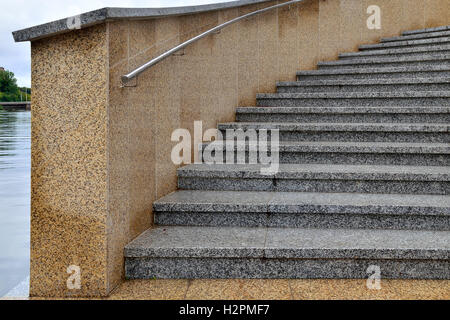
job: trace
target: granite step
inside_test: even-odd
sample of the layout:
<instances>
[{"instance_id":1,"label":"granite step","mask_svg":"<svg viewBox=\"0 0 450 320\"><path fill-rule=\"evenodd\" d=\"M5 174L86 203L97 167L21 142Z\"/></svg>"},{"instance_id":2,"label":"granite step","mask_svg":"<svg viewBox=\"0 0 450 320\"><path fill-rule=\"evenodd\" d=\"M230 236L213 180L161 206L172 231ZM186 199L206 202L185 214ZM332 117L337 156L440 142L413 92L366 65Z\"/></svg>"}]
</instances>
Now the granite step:
<instances>
[{"instance_id":1,"label":"granite step","mask_svg":"<svg viewBox=\"0 0 450 320\"><path fill-rule=\"evenodd\" d=\"M279 164L278 172L270 174L262 170L269 165L257 165L253 164L247 165L236 164L204 165L190 165L178 170L178 186L182 190L238 191L303 192L349 193L420 194L449 195L450 189L450 172L447 167L427 166L396 166L362 165L298 164Z\"/></svg>"},{"instance_id":2,"label":"granite step","mask_svg":"<svg viewBox=\"0 0 450 320\"><path fill-rule=\"evenodd\" d=\"M279 82L276 94L258 94L256 107L237 108L237 122L219 124L218 128L224 135L227 129L237 130L254 142L263 130L279 130L279 164L272 155L271 171L267 164L258 164L258 154L247 142L244 161L256 164L194 164L177 170L179 190L153 203L155 228L149 230L125 247L125 273L127 279L209 279L248 278L279 279L367 279L379 266L382 279L450 279L450 273L450 49L450 26L404 32L400 37L383 38L379 44L362 45L358 53L341 53L338 61L320 62L317 70L297 72L297 82ZM216 146L217 152L223 152L223 140L208 144L202 144L202 148ZM232 148L237 163L237 147Z\"/></svg>"},{"instance_id":3,"label":"granite step","mask_svg":"<svg viewBox=\"0 0 450 320\"><path fill-rule=\"evenodd\" d=\"M336 229L340 228L365 229L407 230L450 230L450 196L420 195L355 194L335 193L267 192L229 191L192 191L186 190L175 192L154 203L155 224L162 226L256 227L289 228L311 228Z\"/></svg>"},{"instance_id":4,"label":"granite step","mask_svg":"<svg viewBox=\"0 0 450 320\"><path fill-rule=\"evenodd\" d=\"M298 107L239 107L236 111L236 121L241 122L292 122L309 123L307 122L320 123L326 122L339 123L341 122L350 123L450 123L450 107L380 107L376 108L370 107L322 107L318 108Z\"/></svg>"},{"instance_id":5,"label":"granite step","mask_svg":"<svg viewBox=\"0 0 450 320\"><path fill-rule=\"evenodd\" d=\"M429 55L436 54L446 54L450 53L450 45L445 45L439 46L433 45L435 46L412 47L383 49L362 51L356 52L348 52L339 54L339 58L347 60L350 59L358 59L367 58L367 59L379 57L393 58L398 57L420 57L425 54Z\"/></svg>"},{"instance_id":6,"label":"granite step","mask_svg":"<svg viewBox=\"0 0 450 320\"><path fill-rule=\"evenodd\" d=\"M257 94L257 106L264 107L346 107L350 106L371 107L393 107L404 106L408 107L421 106L450 106L450 91L405 91L401 92L328 92L306 93L269 93Z\"/></svg>"},{"instance_id":7,"label":"granite step","mask_svg":"<svg viewBox=\"0 0 450 320\"><path fill-rule=\"evenodd\" d=\"M450 26L441 26L439 27L429 28L414 30L409 30L402 33L402 35L406 36L415 34L428 33L435 32L446 31L450 30Z\"/></svg>"},{"instance_id":8,"label":"granite step","mask_svg":"<svg viewBox=\"0 0 450 320\"><path fill-rule=\"evenodd\" d=\"M358 46L361 51L387 48L418 47L422 46L439 45L450 44L450 37L441 37L439 38L422 39L416 40L397 41L374 44L369 44Z\"/></svg>"},{"instance_id":9,"label":"granite step","mask_svg":"<svg viewBox=\"0 0 450 320\"><path fill-rule=\"evenodd\" d=\"M450 166L450 144L438 143L409 143L343 142L296 142L283 142L279 144L278 149L279 163L286 164L317 164L384 165L435 166ZM238 163L244 161L244 163L259 163L259 155L257 143L250 143L246 142L243 148L239 148L239 153L237 144L229 144L227 147L224 141L218 141L211 143L204 143L200 150L206 151L214 156L219 153L223 153L221 163ZM207 157L203 158L201 151L200 158L207 162L213 161ZM227 158L227 152L233 155L233 160ZM265 152L271 151L270 147Z\"/></svg>"},{"instance_id":10,"label":"granite step","mask_svg":"<svg viewBox=\"0 0 450 320\"><path fill-rule=\"evenodd\" d=\"M355 59L346 59L334 61L324 61L317 64L319 70L339 69L354 68L377 68L400 67L426 67L437 66L450 67L450 55L446 54L442 54L440 55L424 55L421 57L391 57Z\"/></svg>"},{"instance_id":11,"label":"granite step","mask_svg":"<svg viewBox=\"0 0 450 320\"><path fill-rule=\"evenodd\" d=\"M371 79L349 80L324 80L306 81L308 80L289 82L277 82L277 93L312 93L319 92L323 93L330 92L391 92L432 91L450 91L450 77L446 78L422 78L388 79Z\"/></svg>"},{"instance_id":12,"label":"granite step","mask_svg":"<svg viewBox=\"0 0 450 320\"><path fill-rule=\"evenodd\" d=\"M405 67L373 68L350 68L340 69L318 70L310 70L297 72L297 78L299 81L308 80L342 80L377 79L420 78L431 78L435 77L442 78L446 78L450 77L450 67L435 66L430 67Z\"/></svg>"},{"instance_id":13,"label":"granite step","mask_svg":"<svg viewBox=\"0 0 450 320\"><path fill-rule=\"evenodd\" d=\"M433 38L446 37L450 37L450 30L443 30L441 31L436 31L432 32L420 33L404 35L396 37L382 38L381 41L382 43L389 42L404 41L409 40L426 39Z\"/></svg>"},{"instance_id":14,"label":"granite step","mask_svg":"<svg viewBox=\"0 0 450 320\"><path fill-rule=\"evenodd\" d=\"M279 130L279 139L281 142L288 141L332 141L355 142L397 142L450 143L449 124L405 123L281 123L253 122L246 123L242 122L234 122L219 124L218 128L222 133L225 140L231 140L226 135L226 130L243 130L243 133L250 136L251 140L255 140L252 136L259 133L260 130ZM255 132L249 131L249 129L257 131Z\"/></svg>"},{"instance_id":15,"label":"granite step","mask_svg":"<svg viewBox=\"0 0 450 320\"><path fill-rule=\"evenodd\" d=\"M450 232L434 231L374 230L333 229L243 228L223 227L169 227L151 228L125 247L125 275L127 279L202 279L254 278L275 279L289 278L298 279L365 279L372 274L369 267L374 266L380 267L382 279L450 279L449 250L450 252Z\"/></svg>"}]
</instances>

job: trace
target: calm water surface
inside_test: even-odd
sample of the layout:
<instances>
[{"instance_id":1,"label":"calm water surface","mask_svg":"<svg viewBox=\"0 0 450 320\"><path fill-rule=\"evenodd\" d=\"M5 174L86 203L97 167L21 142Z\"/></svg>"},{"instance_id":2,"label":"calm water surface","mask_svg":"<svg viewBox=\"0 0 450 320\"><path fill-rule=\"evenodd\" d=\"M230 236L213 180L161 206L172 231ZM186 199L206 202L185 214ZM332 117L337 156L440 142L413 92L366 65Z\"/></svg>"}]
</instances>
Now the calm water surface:
<instances>
[{"instance_id":1,"label":"calm water surface","mask_svg":"<svg viewBox=\"0 0 450 320\"><path fill-rule=\"evenodd\" d=\"M0 298L29 275L29 250L30 242L29 238L30 222L30 181L31 113L23 111L12 112L0 110Z\"/></svg>"}]
</instances>

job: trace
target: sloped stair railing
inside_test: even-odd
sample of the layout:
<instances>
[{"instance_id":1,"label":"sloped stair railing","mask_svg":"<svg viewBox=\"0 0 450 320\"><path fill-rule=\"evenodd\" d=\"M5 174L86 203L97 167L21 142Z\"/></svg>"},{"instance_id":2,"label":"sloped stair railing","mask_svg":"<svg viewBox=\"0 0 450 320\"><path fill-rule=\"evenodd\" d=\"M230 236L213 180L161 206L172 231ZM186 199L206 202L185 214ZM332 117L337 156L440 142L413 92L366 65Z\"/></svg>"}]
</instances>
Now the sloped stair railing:
<instances>
[{"instance_id":1,"label":"sloped stair railing","mask_svg":"<svg viewBox=\"0 0 450 320\"><path fill-rule=\"evenodd\" d=\"M217 26L193 38L192 38L169 50L127 74L121 77L122 87L127 87L131 80L135 78L148 69L169 57L175 53L181 50L207 36L218 32L228 26L238 22L242 20L247 19L253 16L257 15L279 8L292 5L306 0L294 0L272 6L249 13L233 19Z\"/></svg>"}]
</instances>

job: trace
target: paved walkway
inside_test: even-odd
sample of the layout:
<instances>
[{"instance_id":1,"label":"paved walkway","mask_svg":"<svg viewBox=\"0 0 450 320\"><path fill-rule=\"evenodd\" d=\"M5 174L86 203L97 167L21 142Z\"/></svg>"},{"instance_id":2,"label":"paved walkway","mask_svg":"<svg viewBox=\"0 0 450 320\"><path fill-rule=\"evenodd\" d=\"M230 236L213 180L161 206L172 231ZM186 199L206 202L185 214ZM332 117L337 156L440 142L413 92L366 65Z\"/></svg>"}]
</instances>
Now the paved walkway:
<instances>
[{"instance_id":1,"label":"paved walkway","mask_svg":"<svg viewBox=\"0 0 450 320\"><path fill-rule=\"evenodd\" d=\"M366 280L137 280L135 281L126 281L115 290L108 299L113 300L356 300L384 300L450 300L450 280L437 281L421 280L381 280L382 290L367 290ZM2 299L15 299L11 295ZM22 296L17 299L24 299Z\"/></svg>"},{"instance_id":2,"label":"paved walkway","mask_svg":"<svg viewBox=\"0 0 450 320\"><path fill-rule=\"evenodd\" d=\"M367 290L366 280L158 280L154 281L146 280L126 281L112 293L110 299L156 299L217 300L223 299L228 300L304 300L355 299L450 299L450 281L420 281L386 280L381 282L382 290Z\"/></svg>"}]
</instances>

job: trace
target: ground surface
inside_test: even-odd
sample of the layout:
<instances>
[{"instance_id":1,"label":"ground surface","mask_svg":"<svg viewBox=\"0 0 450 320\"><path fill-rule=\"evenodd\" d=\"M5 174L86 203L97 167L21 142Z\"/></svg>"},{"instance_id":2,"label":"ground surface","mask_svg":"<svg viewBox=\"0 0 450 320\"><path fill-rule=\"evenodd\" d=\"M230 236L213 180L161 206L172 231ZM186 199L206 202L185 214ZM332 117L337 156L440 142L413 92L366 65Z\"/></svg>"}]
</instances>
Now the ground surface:
<instances>
[{"instance_id":1,"label":"ground surface","mask_svg":"<svg viewBox=\"0 0 450 320\"><path fill-rule=\"evenodd\" d=\"M405 280L381 280L381 290L367 290L366 280L137 280L135 281L126 281L114 291L108 299L113 300L356 300L450 300L450 280L439 281Z\"/></svg>"}]
</instances>

